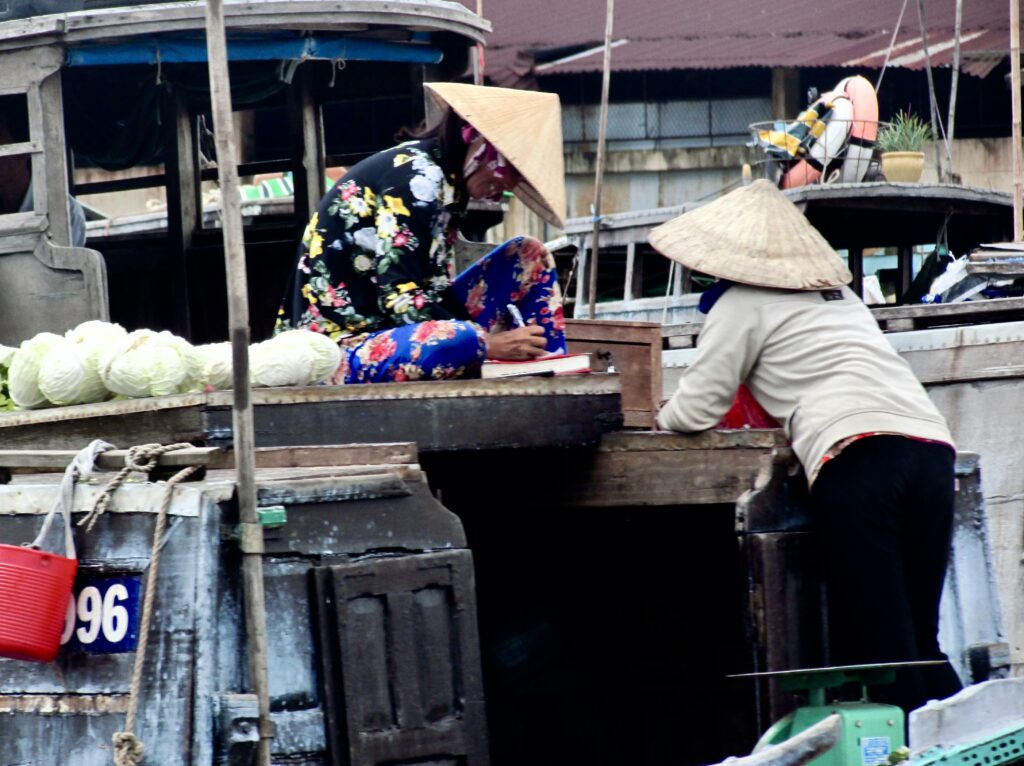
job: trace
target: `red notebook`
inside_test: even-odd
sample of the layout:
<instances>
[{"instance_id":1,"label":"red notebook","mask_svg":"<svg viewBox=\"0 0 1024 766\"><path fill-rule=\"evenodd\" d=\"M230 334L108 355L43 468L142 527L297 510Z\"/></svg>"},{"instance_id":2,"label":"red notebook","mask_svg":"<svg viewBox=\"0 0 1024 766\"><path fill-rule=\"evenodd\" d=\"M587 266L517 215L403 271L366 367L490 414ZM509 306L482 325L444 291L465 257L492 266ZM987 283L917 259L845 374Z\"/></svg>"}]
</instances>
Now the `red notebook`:
<instances>
[{"instance_id":1,"label":"red notebook","mask_svg":"<svg viewBox=\"0 0 1024 766\"><path fill-rule=\"evenodd\" d=\"M512 360L489 360L483 363L481 373L481 378L488 379L526 375L554 375L587 373L591 371L590 354L584 353L575 354L559 354L547 356L531 360L518 361Z\"/></svg>"}]
</instances>

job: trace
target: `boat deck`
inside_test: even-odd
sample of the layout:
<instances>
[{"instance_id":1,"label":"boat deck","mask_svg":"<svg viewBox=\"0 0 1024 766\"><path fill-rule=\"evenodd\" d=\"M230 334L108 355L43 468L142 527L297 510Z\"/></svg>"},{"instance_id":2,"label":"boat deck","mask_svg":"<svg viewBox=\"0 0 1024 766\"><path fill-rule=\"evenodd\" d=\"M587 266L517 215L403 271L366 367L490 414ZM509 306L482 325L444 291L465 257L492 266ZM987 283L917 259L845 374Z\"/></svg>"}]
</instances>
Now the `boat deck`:
<instances>
[{"instance_id":1,"label":"boat deck","mask_svg":"<svg viewBox=\"0 0 1024 766\"><path fill-rule=\"evenodd\" d=\"M602 434L622 425L621 388L618 375L597 373L588 375L380 384L369 386L334 386L252 389L256 447L336 445L355 443L414 442L422 452L511 448L588 446L598 443ZM0 433L7 449L72 449L99 438L120 447L157 442L187 441L197 445L228 447L233 441L231 391L202 394L184 394L0 414Z\"/></svg>"}]
</instances>

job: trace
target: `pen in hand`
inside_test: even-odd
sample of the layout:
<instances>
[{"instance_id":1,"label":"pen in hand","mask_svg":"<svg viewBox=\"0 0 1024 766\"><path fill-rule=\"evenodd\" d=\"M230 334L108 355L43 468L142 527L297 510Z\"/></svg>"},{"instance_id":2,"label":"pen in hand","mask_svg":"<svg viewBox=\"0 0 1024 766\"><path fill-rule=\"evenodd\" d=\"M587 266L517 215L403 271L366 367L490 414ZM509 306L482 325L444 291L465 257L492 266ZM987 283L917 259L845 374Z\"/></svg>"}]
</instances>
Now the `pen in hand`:
<instances>
[{"instance_id":1,"label":"pen in hand","mask_svg":"<svg viewBox=\"0 0 1024 766\"><path fill-rule=\"evenodd\" d=\"M526 324L518 307L511 303L507 304L507 309L514 322L516 327L525 327Z\"/></svg>"}]
</instances>

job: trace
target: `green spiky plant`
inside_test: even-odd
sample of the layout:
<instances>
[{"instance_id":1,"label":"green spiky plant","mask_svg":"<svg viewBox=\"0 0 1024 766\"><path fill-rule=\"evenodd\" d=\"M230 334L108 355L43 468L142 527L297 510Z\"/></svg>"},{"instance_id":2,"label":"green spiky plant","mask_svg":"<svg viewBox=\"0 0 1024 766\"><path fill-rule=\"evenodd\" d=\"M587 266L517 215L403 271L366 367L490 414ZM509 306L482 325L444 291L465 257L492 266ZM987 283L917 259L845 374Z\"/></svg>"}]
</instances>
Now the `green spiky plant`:
<instances>
[{"instance_id":1,"label":"green spiky plant","mask_svg":"<svg viewBox=\"0 0 1024 766\"><path fill-rule=\"evenodd\" d=\"M879 130L876 141L876 148L881 152L922 152L926 143L934 140L934 135L930 125L915 114L900 111L890 123L884 126Z\"/></svg>"}]
</instances>

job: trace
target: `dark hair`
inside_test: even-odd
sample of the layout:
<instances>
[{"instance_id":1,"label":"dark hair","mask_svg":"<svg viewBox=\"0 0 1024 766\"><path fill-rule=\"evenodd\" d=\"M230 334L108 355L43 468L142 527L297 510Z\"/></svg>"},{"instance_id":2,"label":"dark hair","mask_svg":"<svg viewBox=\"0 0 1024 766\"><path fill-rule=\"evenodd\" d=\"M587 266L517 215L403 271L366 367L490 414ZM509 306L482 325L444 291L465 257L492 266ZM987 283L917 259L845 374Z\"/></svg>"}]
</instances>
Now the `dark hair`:
<instances>
[{"instance_id":1,"label":"dark hair","mask_svg":"<svg viewBox=\"0 0 1024 766\"><path fill-rule=\"evenodd\" d=\"M454 173L460 182L466 146L461 134L462 128L468 123L449 107L438 121L429 126L425 119L417 128L405 127L398 132L395 137L398 141L432 139L437 141L441 154L440 166L446 174Z\"/></svg>"}]
</instances>

